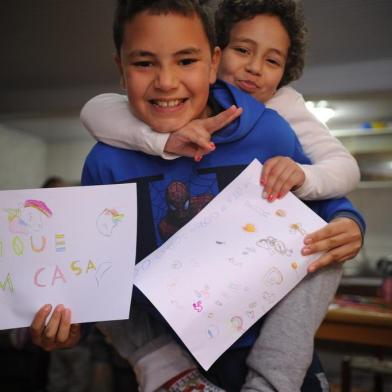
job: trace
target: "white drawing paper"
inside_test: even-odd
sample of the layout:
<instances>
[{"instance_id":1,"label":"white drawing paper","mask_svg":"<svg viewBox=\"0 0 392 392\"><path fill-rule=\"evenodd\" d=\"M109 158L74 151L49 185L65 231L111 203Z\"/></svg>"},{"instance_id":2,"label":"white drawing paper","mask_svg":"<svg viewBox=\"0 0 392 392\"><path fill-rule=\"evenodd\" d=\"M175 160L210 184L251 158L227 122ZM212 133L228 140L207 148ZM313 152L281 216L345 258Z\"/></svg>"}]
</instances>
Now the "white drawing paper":
<instances>
[{"instance_id":1,"label":"white drawing paper","mask_svg":"<svg viewBox=\"0 0 392 392\"><path fill-rule=\"evenodd\" d=\"M236 340L304 278L308 265L320 255L305 257L300 254L304 235L325 226L326 222L317 215L291 193L281 200L270 203L261 197L262 191L259 181L262 166L258 161L254 161L194 218L163 245L135 266L135 284L149 299L164 317L204 369L208 369Z\"/></svg>"},{"instance_id":2,"label":"white drawing paper","mask_svg":"<svg viewBox=\"0 0 392 392\"><path fill-rule=\"evenodd\" d=\"M47 302L53 305L62 304L72 310L72 322L78 323L128 318L132 291L136 241L136 184L131 184L4 191L0 191L0 329L24 327L30 325L37 310Z\"/></svg>"}]
</instances>

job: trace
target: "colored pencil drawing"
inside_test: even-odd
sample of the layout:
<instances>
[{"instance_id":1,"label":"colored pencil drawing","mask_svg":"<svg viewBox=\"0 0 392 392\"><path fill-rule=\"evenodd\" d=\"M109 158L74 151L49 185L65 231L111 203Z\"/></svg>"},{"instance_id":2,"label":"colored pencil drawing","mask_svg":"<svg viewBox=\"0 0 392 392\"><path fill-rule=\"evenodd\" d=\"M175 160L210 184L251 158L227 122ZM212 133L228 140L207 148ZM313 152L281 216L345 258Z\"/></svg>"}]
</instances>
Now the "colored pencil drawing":
<instances>
[{"instance_id":1,"label":"colored pencil drawing","mask_svg":"<svg viewBox=\"0 0 392 392\"><path fill-rule=\"evenodd\" d=\"M282 209L279 209L275 211L275 215L279 217L286 217L287 215L286 211Z\"/></svg>"},{"instance_id":2,"label":"colored pencil drawing","mask_svg":"<svg viewBox=\"0 0 392 392\"><path fill-rule=\"evenodd\" d=\"M247 223L249 224L246 224L242 227L245 232L253 233L256 232L256 226L253 224Z\"/></svg>"},{"instance_id":3,"label":"colored pencil drawing","mask_svg":"<svg viewBox=\"0 0 392 392\"><path fill-rule=\"evenodd\" d=\"M56 252L65 252L66 248L65 235L63 234L55 234L55 248Z\"/></svg>"},{"instance_id":4,"label":"colored pencil drawing","mask_svg":"<svg viewBox=\"0 0 392 392\"><path fill-rule=\"evenodd\" d=\"M243 321L242 317L238 316L234 316L230 319L230 323L235 332L242 332L243 330Z\"/></svg>"},{"instance_id":5,"label":"colored pencil drawing","mask_svg":"<svg viewBox=\"0 0 392 392\"><path fill-rule=\"evenodd\" d=\"M256 244L259 247L268 250L271 255L277 253L281 255L290 256L293 254L293 250L287 248L283 241L279 240L272 236L269 236L269 237L258 240Z\"/></svg>"},{"instance_id":6,"label":"colored pencil drawing","mask_svg":"<svg viewBox=\"0 0 392 392\"><path fill-rule=\"evenodd\" d=\"M28 235L42 230L44 225L43 218L50 218L53 214L47 205L43 201L30 199L19 205L18 208L9 208L5 209L8 215L8 224L10 233Z\"/></svg>"},{"instance_id":7,"label":"colored pencil drawing","mask_svg":"<svg viewBox=\"0 0 392 392\"><path fill-rule=\"evenodd\" d=\"M264 277L263 282L265 286L271 286L278 285L282 284L283 280L284 280L282 272L276 267L271 267L267 272Z\"/></svg>"},{"instance_id":8,"label":"colored pencil drawing","mask_svg":"<svg viewBox=\"0 0 392 392\"><path fill-rule=\"evenodd\" d=\"M216 338L219 334L219 328L215 325L212 324L207 327L207 337L210 339Z\"/></svg>"},{"instance_id":9,"label":"colored pencil drawing","mask_svg":"<svg viewBox=\"0 0 392 392\"><path fill-rule=\"evenodd\" d=\"M118 210L105 208L99 215L96 222L96 226L99 233L106 237L110 237L112 235L114 228L124 219L124 214L119 213Z\"/></svg>"},{"instance_id":10,"label":"colored pencil drawing","mask_svg":"<svg viewBox=\"0 0 392 392\"><path fill-rule=\"evenodd\" d=\"M112 267L112 263L110 262L104 262L100 264L96 270L95 277L97 285L98 287L100 284L105 276Z\"/></svg>"},{"instance_id":11,"label":"colored pencil drawing","mask_svg":"<svg viewBox=\"0 0 392 392\"><path fill-rule=\"evenodd\" d=\"M3 282L0 278L0 290L4 291L4 293L7 289L10 293L12 293L14 292L14 287L12 277L10 273L9 272Z\"/></svg>"},{"instance_id":12,"label":"colored pencil drawing","mask_svg":"<svg viewBox=\"0 0 392 392\"><path fill-rule=\"evenodd\" d=\"M304 236L307 234L307 231L303 228L301 223L292 223L294 224L290 224L289 228L289 232L292 234L298 233Z\"/></svg>"}]
</instances>

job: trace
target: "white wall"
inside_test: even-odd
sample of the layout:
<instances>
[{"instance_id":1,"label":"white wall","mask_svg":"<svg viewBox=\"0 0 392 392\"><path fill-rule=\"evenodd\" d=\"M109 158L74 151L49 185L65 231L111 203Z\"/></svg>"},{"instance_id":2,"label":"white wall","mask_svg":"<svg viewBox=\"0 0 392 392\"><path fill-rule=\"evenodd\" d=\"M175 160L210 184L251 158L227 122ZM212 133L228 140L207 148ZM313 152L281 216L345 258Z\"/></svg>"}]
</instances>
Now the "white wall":
<instances>
[{"instance_id":1,"label":"white wall","mask_svg":"<svg viewBox=\"0 0 392 392\"><path fill-rule=\"evenodd\" d=\"M80 182L80 180L83 164L85 159L94 142L95 141L85 141L73 142L69 141L53 143L48 144L47 163L47 176L51 176L56 175L61 177L70 182L75 184Z\"/></svg>"},{"instance_id":2,"label":"white wall","mask_svg":"<svg viewBox=\"0 0 392 392\"><path fill-rule=\"evenodd\" d=\"M46 144L41 138L13 129L4 127L0 123L0 189L15 189L39 187L46 177L46 168L47 148Z\"/></svg>"},{"instance_id":3,"label":"white wall","mask_svg":"<svg viewBox=\"0 0 392 392\"><path fill-rule=\"evenodd\" d=\"M390 207L392 196L392 184L385 181L385 184L372 185L371 183L365 184L352 192L348 196L355 206L364 216L367 226L363 248L360 253L355 259L344 264L346 274L350 275L354 275L358 273L367 274L369 270L373 272L376 268L376 263L380 257L386 256L392 254L392 211Z\"/></svg>"},{"instance_id":4,"label":"white wall","mask_svg":"<svg viewBox=\"0 0 392 392\"><path fill-rule=\"evenodd\" d=\"M0 190L11 189L39 188L48 176L59 176L68 182L75 184L80 181L81 172L84 160L86 156L93 144L93 140L79 141L65 141L53 143L48 142L38 136L34 136L25 132L0 125Z\"/></svg>"}]
</instances>

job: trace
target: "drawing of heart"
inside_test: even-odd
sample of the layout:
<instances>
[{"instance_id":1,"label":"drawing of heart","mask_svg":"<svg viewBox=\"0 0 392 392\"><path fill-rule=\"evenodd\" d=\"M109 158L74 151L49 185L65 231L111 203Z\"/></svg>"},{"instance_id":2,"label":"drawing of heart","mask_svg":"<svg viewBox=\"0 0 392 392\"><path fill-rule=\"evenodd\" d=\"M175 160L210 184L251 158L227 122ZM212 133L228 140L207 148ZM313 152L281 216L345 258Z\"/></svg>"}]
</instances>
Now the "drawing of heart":
<instances>
[{"instance_id":1,"label":"drawing of heart","mask_svg":"<svg viewBox=\"0 0 392 392\"><path fill-rule=\"evenodd\" d=\"M279 269L275 267L272 267L266 274L263 280L264 284L267 286L280 285L283 281L283 275Z\"/></svg>"}]
</instances>

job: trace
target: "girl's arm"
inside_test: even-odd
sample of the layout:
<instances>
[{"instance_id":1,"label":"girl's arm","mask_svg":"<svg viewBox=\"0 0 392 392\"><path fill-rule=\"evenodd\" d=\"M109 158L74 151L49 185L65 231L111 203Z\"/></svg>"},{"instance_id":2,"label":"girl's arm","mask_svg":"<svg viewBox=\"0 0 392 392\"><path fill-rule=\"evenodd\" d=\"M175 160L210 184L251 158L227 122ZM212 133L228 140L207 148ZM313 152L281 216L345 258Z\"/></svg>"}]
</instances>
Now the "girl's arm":
<instances>
[{"instance_id":1,"label":"girl's arm","mask_svg":"<svg viewBox=\"0 0 392 392\"><path fill-rule=\"evenodd\" d=\"M275 110L287 120L296 133L305 153L313 163L312 165L299 165L305 174L305 180L303 184L293 192L298 197L305 200L311 200L331 198L343 196L354 189L359 181L360 175L358 166L354 158L338 140L330 134L329 130L309 112L306 106L302 95L290 87L283 87L267 102L267 106Z\"/></svg>"},{"instance_id":2,"label":"girl's arm","mask_svg":"<svg viewBox=\"0 0 392 392\"><path fill-rule=\"evenodd\" d=\"M130 110L127 97L119 94L107 93L92 98L83 106L81 113L81 121L93 137L97 140L116 147L140 151L150 155L157 155L165 159L174 159L180 156L194 157L196 161L200 160L202 156L214 150L216 146L211 141L211 135L231 122L241 115L243 109L233 106L212 117L204 119L196 119L175 132L169 133L162 133L156 132L135 117Z\"/></svg>"},{"instance_id":3,"label":"girl's arm","mask_svg":"<svg viewBox=\"0 0 392 392\"><path fill-rule=\"evenodd\" d=\"M160 133L152 131L147 125L135 118L130 110L127 97L123 95L111 93L105 93L97 96L89 100L84 106L81 111L80 117L83 124L92 136L97 140L116 147L141 151L151 155L157 155L167 159L174 159L176 156L164 152L165 145L169 137L169 133Z\"/></svg>"}]
</instances>

